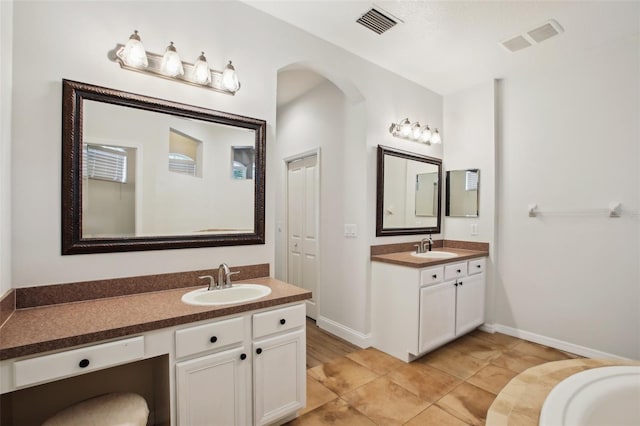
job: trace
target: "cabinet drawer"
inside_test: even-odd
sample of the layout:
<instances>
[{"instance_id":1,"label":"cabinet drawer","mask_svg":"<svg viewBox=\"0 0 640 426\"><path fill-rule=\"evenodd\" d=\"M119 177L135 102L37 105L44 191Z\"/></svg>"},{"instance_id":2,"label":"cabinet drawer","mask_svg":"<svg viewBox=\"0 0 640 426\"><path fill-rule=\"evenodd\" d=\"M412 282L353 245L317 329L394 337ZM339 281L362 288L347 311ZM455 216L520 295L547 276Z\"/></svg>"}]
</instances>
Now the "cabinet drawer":
<instances>
[{"instance_id":1,"label":"cabinet drawer","mask_svg":"<svg viewBox=\"0 0 640 426\"><path fill-rule=\"evenodd\" d=\"M426 269L421 271L420 280L420 286L426 286L439 283L443 281L444 277L444 269L441 265L440 267Z\"/></svg>"},{"instance_id":2,"label":"cabinet drawer","mask_svg":"<svg viewBox=\"0 0 640 426\"><path fill-rule=\"evenodd\" d=\"M448 280L466 276L467 272L467 263L454 263L456 264L445 265L444 274L445 280Z\"/></svg>"},{"instance_id":3,"label":"cabinet drawer","mask_svg":"<svg viewBox=\"0 0 640 426\"><path fill-rule=\"evenodd\" d=\"M485 258L479 258L481 259L476 259L468 261L468 274L471 275L478 274L484 272L485 268Z\"/></svg>"},{"instance_id":4,"label":"cabinet drawer","mask_svg":"<svg viewBox=\"0 0 640 426\"><path fill-rule=\"evenodd\" d=\"M244 339L244 317L235 318L188 328L176 331L176 357L179 358L206 351L214 350L242 342Z\"/></svg>"},{"instance_id":5,"label":"cabinet drawer","mask_svg":"<svg viewBox=\"0 0 640 426\"><path fill-rule=\"evenodd\" d=\"M144 358L144 337L140 336L132 338L96 345L20 361L14 363L15 386L19 387L40 382L51 381L68 376L97 370Z\"/></svg>"},{"instance_id":6,"label":"cabinet drawer","mask_svg":"<svg viewBox=\"0 0 640 426\"><path fill-rule=\"evenodd\" d=\"M298 327L305 327L306 306L303 304L293 306L274 310L253 315L253 337L257 338L271 334L284 331Z\"/></svg>"}]
</instances>

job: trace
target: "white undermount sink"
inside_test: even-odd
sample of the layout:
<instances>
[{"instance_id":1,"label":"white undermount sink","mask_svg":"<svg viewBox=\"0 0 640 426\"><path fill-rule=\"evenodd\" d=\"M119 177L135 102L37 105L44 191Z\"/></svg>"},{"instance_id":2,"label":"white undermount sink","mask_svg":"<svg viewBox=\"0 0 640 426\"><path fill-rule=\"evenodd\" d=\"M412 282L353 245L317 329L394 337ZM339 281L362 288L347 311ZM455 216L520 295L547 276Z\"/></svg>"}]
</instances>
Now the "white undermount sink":
<instances>
[{"instance_id":1,"label":"white undermount sink","mask_svg":"<svg viewBox=\"0 0 640 426\"><path fill-rule=\"evenodd\" d=\"M427 251L429 252L421 253L411 252L411 255L415 257L421 258L432 259L444 259L456 257L459 256L455 253L443 251Z\"/></svg>"},{"instance_id":2,"label":"white undermount sink","mask_svg":"<svg viewBox=\"0 0 640 426\"><path fill-rule=\"evenodd\" d=\"M234 284L229 288L208 290L208 288L197 289L183 295L181 300L185 303L192 305L205 306L212 306L241 303L255 300L271 294L271 288L263 285L242 283Z\"/></svg>"}]
</instances>

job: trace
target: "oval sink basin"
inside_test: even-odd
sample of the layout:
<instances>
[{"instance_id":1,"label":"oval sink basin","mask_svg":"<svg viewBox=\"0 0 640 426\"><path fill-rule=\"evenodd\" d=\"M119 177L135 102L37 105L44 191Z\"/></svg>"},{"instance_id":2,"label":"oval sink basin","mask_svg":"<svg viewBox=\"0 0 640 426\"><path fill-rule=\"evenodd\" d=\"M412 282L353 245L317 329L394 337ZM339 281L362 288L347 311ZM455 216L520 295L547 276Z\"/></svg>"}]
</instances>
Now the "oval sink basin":
<instances>
[{"instance_id":1,"label":"oval sink basin","mask_svg":"<svg viewBox=\"0 0 640 426\"><path fill-rule=\"evenodd\" d=\"M443 251L428 251L430 252L420 253L411 252L411 255L415 257L430 259L443 259L457 257L458 255L454 253Z\"/></svg>"},{"instance_id":2,"label":"oval sink basin","mask_svg":"<svg viewBox=\"0 0 640 426\"><path fill-rule=\"evenodd\" d=\"M183 295L181 300L185 303L192 305L205 306L210 306L232 304L241 303L255 300L271 294L271 288L267 286L256 284L234 284L229 288L209 290L205 288L192 291Z\"/></svg>"}]
</instances>

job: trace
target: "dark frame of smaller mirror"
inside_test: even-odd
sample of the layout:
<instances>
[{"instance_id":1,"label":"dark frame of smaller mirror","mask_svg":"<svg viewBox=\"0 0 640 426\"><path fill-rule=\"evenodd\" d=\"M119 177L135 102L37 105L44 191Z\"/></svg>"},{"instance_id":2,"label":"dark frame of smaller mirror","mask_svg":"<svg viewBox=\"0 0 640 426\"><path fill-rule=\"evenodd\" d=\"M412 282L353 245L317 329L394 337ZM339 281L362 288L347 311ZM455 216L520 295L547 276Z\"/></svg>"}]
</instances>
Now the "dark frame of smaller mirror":
<instances>
[{"instance_id":1,"label":"dark frame of smaller mirror","mask_svg":"<svg viewBox=\"0 0 640 426\"><path fill-rule=\"evenodd\" d=\"M265 175L266 121L150 97L63 79L62 108L62 185L61 202L62 232L61 251L62 255L172 249L224 246L265 244ZM255 134L256 171L254 193L254 232L233 234L131 237L113 238L82 238L82 174L83 100L90 100L226 125L253 130Z\"/></svg>"},{"instance_id":2,"label":"dark frame of smaller mirror","mask_svg":"<svg viewBox=\"0 0 640 426\"><path fill-rule=\"evenodd\" d=\"M442 160L380 145L378 145L377 152L377 189L376 212L376 236L386 236L411 235L433 233L440 233L441 227L441 216L440 212L441 208L442 189L440 183L442 180ZM384 157L387 155L432 164L438 167L438 189L437 202L438 206L437 225L434 227L418 227L396 228L384 228Z\"/></svg>"},{"instance_id":3,"label":"dark frame of smaller mirror","mask_svg":"<svg viewBox=\"0 0 640 426\"><path fill-rule=\"evenodd\" d=\"M459 170L450 170L445 172L446 177L445 178L445 216L450 217L475 218L479 217L479 203L480 173L480 169L463 169ZM451 190L451 179L450 174L453 172L476 172L475 206L475 210L474 214L451 214L451 201L452 197Z\"/></svg>"}]
</instances>

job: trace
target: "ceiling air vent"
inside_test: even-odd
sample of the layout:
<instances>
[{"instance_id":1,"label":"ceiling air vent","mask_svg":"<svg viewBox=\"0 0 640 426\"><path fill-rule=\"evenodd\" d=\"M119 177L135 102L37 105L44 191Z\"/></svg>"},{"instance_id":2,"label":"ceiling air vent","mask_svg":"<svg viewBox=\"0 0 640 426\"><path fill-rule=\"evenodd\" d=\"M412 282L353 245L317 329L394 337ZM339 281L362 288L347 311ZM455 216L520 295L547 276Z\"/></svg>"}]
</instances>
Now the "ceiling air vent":
<instances>
[{"instance_id":1,"label":"ceiling air vent","mask_svg":"<svg viewBox=\"0 0 640 426\"><path fill-rule=\"evenodd\" d=\"M559 34L565 31L560 24L552 19L543 24L524 33L512 37L501 42L500 45L507 50L511 52L515 52L541 42Z\"/></svg>"},{"instance_id":2,"label":"ceiling air vent","mask_svg":"<svg viewBox=\"0 0 640 426\"><path fill-rule=\"evenodd\" d=\"M400 20L395 19L379 9L372 8L361 16L356 22L376 33L381 34L387 31L397 24Z\"/></svg>"}]
</instances>

